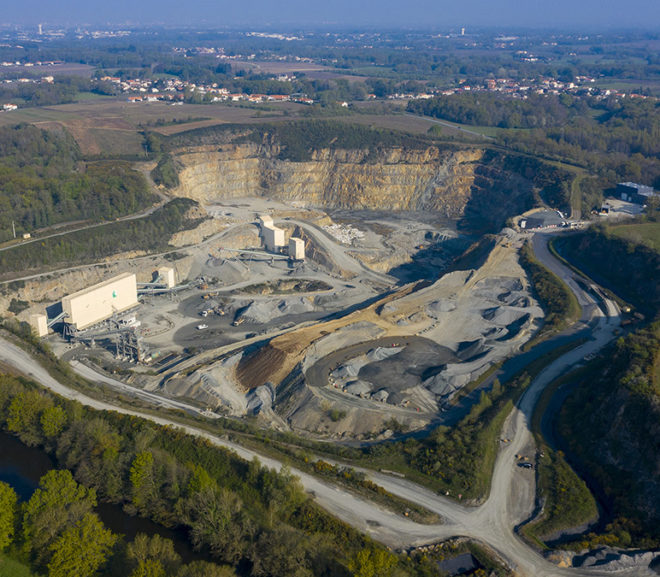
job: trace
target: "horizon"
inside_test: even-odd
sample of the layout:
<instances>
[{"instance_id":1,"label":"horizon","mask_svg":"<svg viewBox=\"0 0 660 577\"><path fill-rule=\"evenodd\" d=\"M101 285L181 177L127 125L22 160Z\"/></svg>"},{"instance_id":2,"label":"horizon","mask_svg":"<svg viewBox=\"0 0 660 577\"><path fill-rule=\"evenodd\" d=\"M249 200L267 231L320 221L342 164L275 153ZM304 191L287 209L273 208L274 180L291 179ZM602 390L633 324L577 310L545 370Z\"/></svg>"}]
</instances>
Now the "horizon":
<instances>
[{"instance_id":1,"label":"horizon","mask_svg":"<svg viewBox=\"0 0 660 577\"><path fill-rule=\"evenodd\" d=\"M358 4L343 0L320 3L287 0L276 4L262 0L253 1L248 7L240 3L223 1L219 3L208 0L195 0L184 5L169 1L145 0L138 4L122 0L109 4L100 5L79 0L62 0L56 4L42 0L27 0L22 3L5 7L3 15L5 26L118 26L142 27L169 26L202 28L273 27L313 27L317 29L375 28L433 30L457 27L556 30L556 29L602 31L633 29L660 31L660 2L652 3L648 0L631 0L625 4L608 1L585 0L581 2L558 0L551 4L537 0L530 0L522 5L516 0L501 0L495 3L484 0L467 0L459 5L455 2L424 0L413 0L403 5L395 0L369 1Z\"/></svg>"}]
</instances>

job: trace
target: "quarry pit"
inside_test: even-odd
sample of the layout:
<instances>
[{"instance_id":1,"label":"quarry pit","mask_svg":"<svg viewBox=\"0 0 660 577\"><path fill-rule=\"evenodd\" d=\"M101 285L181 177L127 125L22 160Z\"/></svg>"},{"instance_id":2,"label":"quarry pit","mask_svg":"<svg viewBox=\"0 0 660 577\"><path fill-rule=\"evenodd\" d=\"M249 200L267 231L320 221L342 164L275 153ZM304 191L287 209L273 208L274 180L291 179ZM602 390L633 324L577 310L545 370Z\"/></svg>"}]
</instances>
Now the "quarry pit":
<instances>
[{"instance_id":1,"label":"quarry pit","mask_svg":"<svg viewBox=\"0 0 660 577\"><path fill-rule=\"evenodd\" d=\"M298 183L290 195L275 189L266 195L248 169L265 170L240 146L228 157L212 160L209 151L182 153L181 186L176 193L200 201L196 216L203 221L196 229L176 233L169 243L174 249L163 255L119 255L100 266L53 272L48 282L28 281L20 294L33 305L21 315L26 319L46 303L114 275L135 273L138 283L148 283L152 271L166 265L174 270L178 286L165 294L142 292L132 333L142 352L139 358L129 357L119 346L110 320L68 344L56 335L48 337L56 353L66 360L79 360L116 375L135 387L190 401L212 413L238 418L252 415L265 425L331 440L383 440L398 431L413 431L441 421L462 389L494 364L517 352L539 327L543 316L517 259L523 236L506 228L492 238L492 249L464 267L452 263L480 237L467 234L456 225L470 203L467 190L476 180L473 164L484 152L462 152L454 155L422 154L384 166L380 180L400 180L383 184L393 210L378 205L375 188L351 208L341 184L334 183L335 201L305 198ZM293 237L304 250L304 258L291 258L285 247ZM275 248L264 230L264 223L282 232ZM345 157L343 171L355 171L360 158ZM248 182L260 194L243 196ZM448 194L450 185L460 189L460 194ZM211 192L223 177L222 191ZM301 175L286 174L294 183ZM315 158L317 165L329 159Z\"/></svg>"}]
</instances>

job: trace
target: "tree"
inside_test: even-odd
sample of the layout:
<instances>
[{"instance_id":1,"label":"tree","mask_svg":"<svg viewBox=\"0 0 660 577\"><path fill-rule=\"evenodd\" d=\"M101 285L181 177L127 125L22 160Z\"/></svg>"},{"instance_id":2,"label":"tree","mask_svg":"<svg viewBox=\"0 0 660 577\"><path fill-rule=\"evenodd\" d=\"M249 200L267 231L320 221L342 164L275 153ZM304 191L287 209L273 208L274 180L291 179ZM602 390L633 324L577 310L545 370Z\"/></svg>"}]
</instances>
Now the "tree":
<instances>
[{"instance_id":1,"label":"tree","mask_svg":"<svg viewBox=\"0 0 660 577\"><path fill-rule=\"evenodd\" d=\"M382 549L361 549L349 563L349 568L355 577L388 577L398 562L396 556Z\"/></svg>"},{"instance_id":2,"label":"tree","mask_svg":"<svg viewBox=\"0 0 660 577\"><path fill-rule=\"evenodd\" d=\"M72 527L67 528L51 546L52 558L48 565L48 577L91 577L106 562L108 554L118 539L110 530L105 528L95 513L86 513L77 524Z\"/></svg>"},{"instance_id":3,"label":"tree","mask_svg":"<svg viewBox=\"0 0 660 577\"><path fill-rule=\"evenodd\" d=\"M42 413L40 420L42 431L47 438L53 438L59 435L64 427L67 419L66 414L63 408L59 406L54 406L45 409Z\"/></svg>"},{"instance_id":4,"label":"tree","mask_svg":"<svg viewBox=\"0 0 660 577\"><path fill-rule=\"evenodd\" d=\"M0 551L2 551L11 544L14 534L14 529L16 513L17 496L13 488L6 483L0 481Z\"/></svg>"},{"instance_id":5,"label":"tree","mask_svg":"<svg viewBox=\"0 0 660 577\"><path fill-rule=\"evenodd\" d=\"M187 489L188 494L192 495L206 488L214 488L216 485L215 481L211 478L208 472L202 466L195 464L190 464L191 474L188 484Z\"/></svg>"},{"instance_id":6,"label":"tree","mask_svg":"<svg viewBox=\"0 0 660 577\"><path fill-rule=\"evenodd\" d=\"M76 524L86 515L91 512L96 503L96 495L94 489L88 489L77 483L68 470L51 470L41 478L39 487L24 507L23 520L23 537L27 551L35 551L38 561L44 561L50 556L49 547L62 533L66 528Z\"/></svg>"},{"instance_id":7,"label":"tree","mask_svg":"<svg viewBox=\"0 0 660 577\"><path fill-rule=\"evenodd\" d=\"M144 534L138 534L133 541L127 547L127 558L138 565L132 575L159 575L157 565L161 566L163 574L174 574L181 561L180 557L176 552L172 541L164 538L157 534L150 537Z\"/></svg>"},{"instance_id":8,"label":"tree","mask_svg":"<svg viewBox=\"0 0 660 577\"><path fill-rule=\"evenodd\" d=\"M243 505L239 497L230 490L205 487L184 502L182 509L182 514L184 521L190 528L190 535L193 545L197 548L208 546L214 555L228 562L236 562L243 554L245 536L251 533L251 527L243 510Z\"/></svg>"},{"instance_id":9,"label":"tree","mask_svg":"<svg viewBox=\"0 0 660 577\"><path fill-rule=\"evenodd\" d=\"M122 450L122 440L116 429L104 419L97 417L87 420L73 420L72 424L57 438L57 453L58 461L66 468L74 471L79 482L96 490L98 494L107 499L118 502L123 500L126 490L125 483L126 469L130 463L130 455Z\"/></svg>"},{"instance_id":10,"label":"tree","mask_svg":"<svg viewBox=\"0 0 660 577\"><path fill-rule=\"evenodd\" d=\"M428 129L427 134L428 134L433 137L441 137L442 135L442 129L440 125L434 124Z\"/></svg>"},{"instance_id":11,"label":"tree","mask_svg":"<svg viewBox=\"0 0 660 577\"><path fill-rule=\"evenodd\" d=\"M156 559L145 559L147 560L140 561L137 567L131 572L130 577L166 577L167 573L162 563Z\"/></svg>"},{"instance_id":12,"label":"tree","mask_svg":"<svg viewBox=\"0 0 660 577\"><path fill-rule=\"evenodd\" d=\"M17 433L22 442L30 446L34 446L40 443L42 439L42 432L40 420L40 416L42 411L52 406L52 401L37 391L25 391L17 395L12 401L9 407L9 413L7 419L7 427L9 431Z\"/></svg>"},{"instance_id":13,"label":"tree","mask_svg":"<svg viewBox=\"0 0 660 577\"><path fill-rule=\"evenodd\" d=\"M276 515L282 520L286 520L290 514L304 502L306 497L299 480L292 474L287 466L283 466L279 473L265 469L261 472L260 487L264 502L268 503L268 522L272 527Z\"/></svg>"},{"instance_id":14,"label":"tree","mask_svg":"<svg viewBox=\"0 0 660 577\"><path fill-rule=\"evenodd\" d=\"M288 526L284 525L275 530L267 531L262 534L256 543L253 563L252 575L256 577L284 576L291 577L312 577L313 573L310 568L310 547L305 535Z\"/></svg>"},{"instance_id":15,"label":"tree","mask_svg":"<svg viewBox=\"0 0 660 577\"><path fill-rule=\"evenodd\" d=\"M153 454L149 451L143 451L137 454L130 469L130 479L133 491L133 503L136 507L140 508L146 505L153 488L153 465L154 459Z\"/></svg>"},{"instance_id":16,"label":"tree","mask_svg":"<svg viewBox=\"0 0 660 577\"><path fill-rule=\"evenodd\" d=\"M236 574L232 568L227 566L222 566L202 561L195 561L187 565L183 566L177 574L177 577L236 577Z\"/></svg>"}]
</instances>

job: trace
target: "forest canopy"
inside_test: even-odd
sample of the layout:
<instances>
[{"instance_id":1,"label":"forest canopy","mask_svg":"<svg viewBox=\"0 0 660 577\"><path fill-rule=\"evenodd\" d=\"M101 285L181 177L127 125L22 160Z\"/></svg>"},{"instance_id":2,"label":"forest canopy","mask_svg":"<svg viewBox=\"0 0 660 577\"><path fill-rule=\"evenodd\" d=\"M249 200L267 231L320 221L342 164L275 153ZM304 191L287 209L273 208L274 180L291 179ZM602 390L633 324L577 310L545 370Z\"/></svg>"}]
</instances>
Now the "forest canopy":
<instances>
[{"instance_id":1,"label":"forest canopy","mask_svg":"<svg viewBox=\"0 0 660 577\"><path fill-rule=\"evenodd\" d=\"M497 127L504 129L499 134L499 142L508 148L541 157L557 159L581 166L611 182L630 180L660 188L660 102L653 100L616 99L598 99L586 96L575 97L568 95L531 95L523 100L494 94L480 93L463 93L426 100L411 101L407 108L409 112L431 116L467 125Z\"/></svg>"},{"instance_id":2,"label":"forest canopy","mask_svg":"<svg viewBox=\"0 0 660 577\"><path fill-rule=\"evenodd\" d=\"M111 219L138 211L154 202L155 198L150 192L146 181L140 173L132 169L127 163L118 161L86 162L82 159L77 144L66 131L46 131L30 125L18 125L11 127L0 127L0 242L13 237L12 221L18 234L64 222Z\"/></svg>"}]
</instances>

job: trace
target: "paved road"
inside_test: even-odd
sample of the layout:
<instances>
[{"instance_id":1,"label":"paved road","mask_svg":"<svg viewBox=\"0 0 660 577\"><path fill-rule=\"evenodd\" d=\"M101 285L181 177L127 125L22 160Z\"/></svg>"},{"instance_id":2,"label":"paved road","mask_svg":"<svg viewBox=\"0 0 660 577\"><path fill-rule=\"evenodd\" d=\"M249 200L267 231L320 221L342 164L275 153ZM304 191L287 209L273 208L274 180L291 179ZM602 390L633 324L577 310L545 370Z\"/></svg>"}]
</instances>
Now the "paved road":
<instances>
[{"instance_id":1,"label":"paved road","mask_svg":"<svg viewBox=\"0 0 660 577\"><path fill-rule=\"evenodd\" d=\"M605 316L590 296L575 283L574 273L554 260L544 248L547 237L537 236L534 244L538 259L554 270L576 293L584 306L588 305L593 312L593 328L591 340L557 359L542 371L529 387L505 424L511 442L502 446L496 460L490 496L484 504L476 508L466 507L436 494L405 479L369 471L369 476L388 491L419 504L440 515L443 520L443 525L420 525L355 496L341 488L327 484L303 472L293 469L305 488L312 493L319 504L338 517L382 542L395 547L419 545L461 535L479 539L497 551L518 574L533 577L573 576L582 577L613 575L608 570L560 568L547 561L519 539L514 532L516 506L512 490L516 475L528 474L515 465L515 455L531 442L529 423L533 409L545 386L580 362L583 356L599 350L612 339L619 322L616 305L610 302L607 310L615 316ZM143 417L161 424L180 425L169 419L142 414L138 411L114 406L109 403L90 398L56 381L24 351L0 338L0 359L28 375L54 392L100 410L111 410ZM246 459L257 457L267 467L280 468L279 462L193 427L181 427L190 434L201 436L218 445L230 448ZM618 571L616 575L641 577L656 574L642 566L633 569ZM95 376L94 380L102 380L113 386L112 379ZM85 369L76 368L86 374Z\"/></svg>"}]
</instances>

